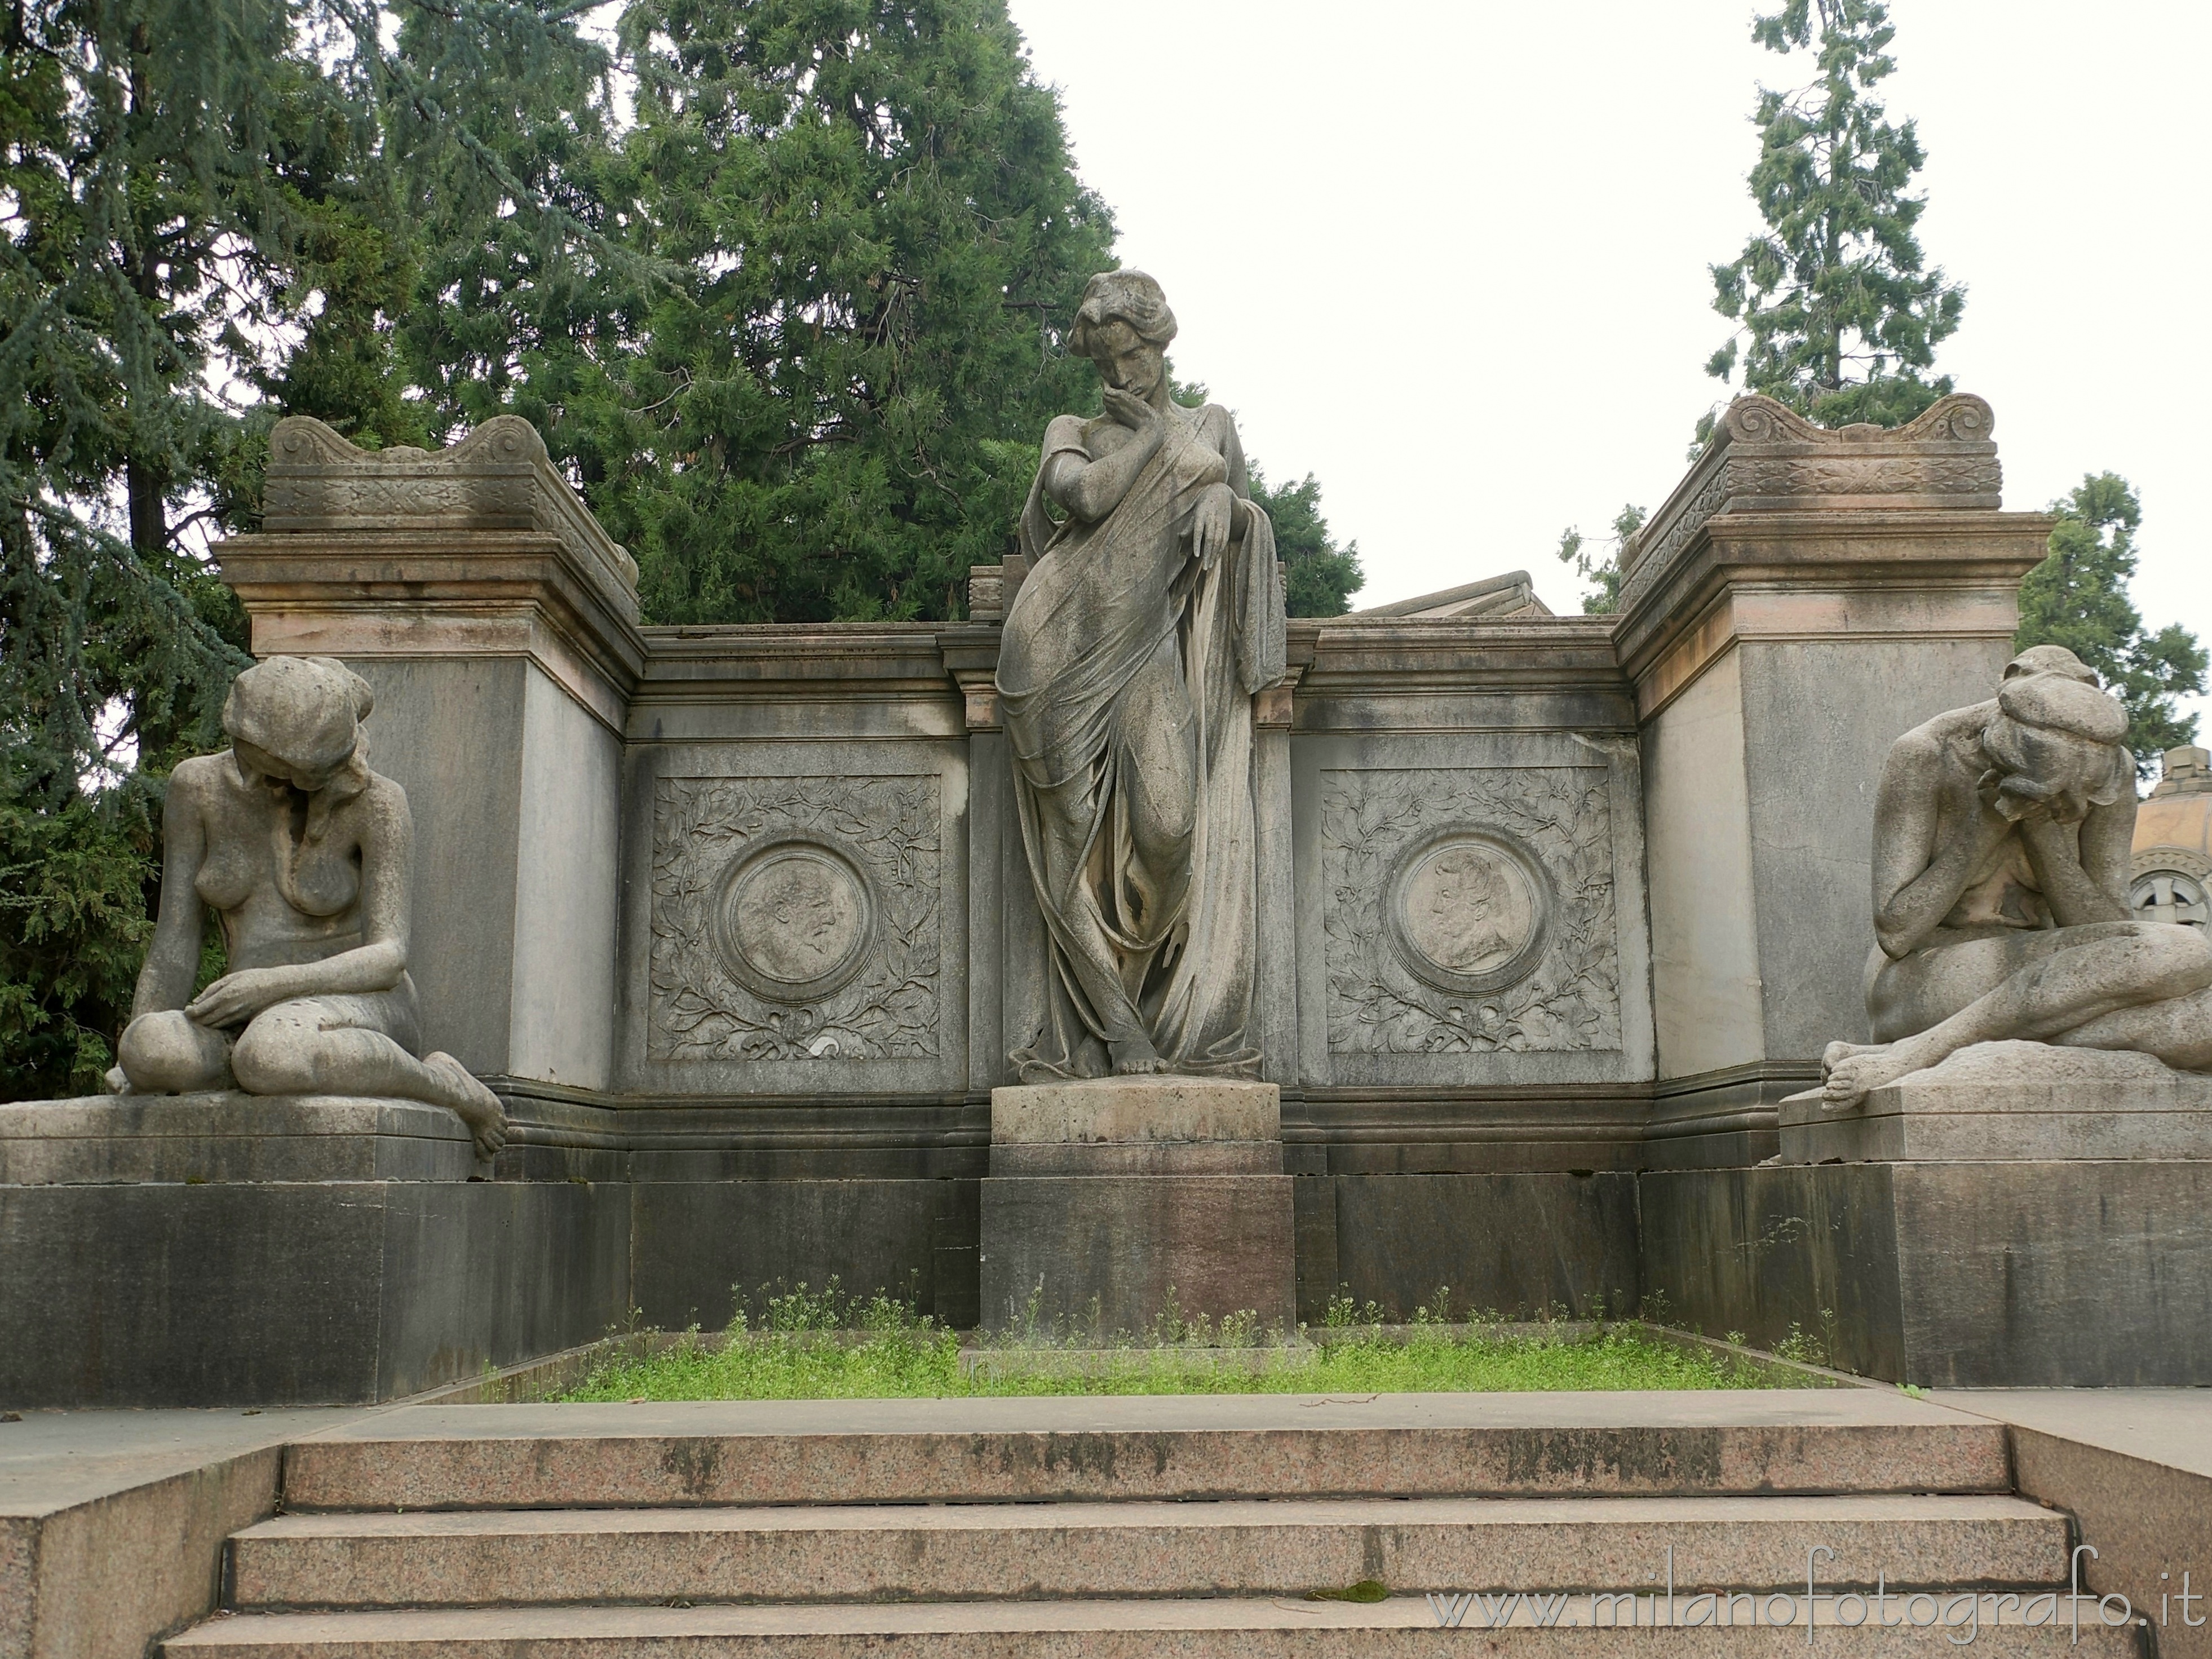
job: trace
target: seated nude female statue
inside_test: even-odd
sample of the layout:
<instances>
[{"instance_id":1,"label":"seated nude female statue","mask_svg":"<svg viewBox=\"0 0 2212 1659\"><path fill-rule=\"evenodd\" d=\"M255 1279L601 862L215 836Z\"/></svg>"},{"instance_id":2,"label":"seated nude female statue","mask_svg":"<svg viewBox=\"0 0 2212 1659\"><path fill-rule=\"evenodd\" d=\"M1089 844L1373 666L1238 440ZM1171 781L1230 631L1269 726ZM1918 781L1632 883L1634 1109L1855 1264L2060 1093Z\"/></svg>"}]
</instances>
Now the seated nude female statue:
<instances>
[{"instance_id":1,"label":"seated nude female statue","mask_svg":"<svg viewBox=\"0 0 2212 1659\"><path fill-rule=\"evenodd\" d=\"M407 1098L450 1107L462 1118L483 1158L496 1152L507 1136L499 1099L448 1054L416 1057L421 1045L416 990L408 973L412 823L403 789L368 768L359 724L373 703L368 684L334 659L277 656L243 672L232 685L222 714L229 751L184 760L171 775L163 813L164 868L156 929L110 1082L122 1092L161 1093L237 1087L255 1095L314 1093ZM228 972L192 996L205 905L218 915L228 948Z\"/></svg>"},{"instance_id":2,"label":"seated nude female statue","mask_svg":"<svg viewBox=\"0 0 2212 1659\"><path fill-rule=\"evenodd\" d=\"M1875 811L1873 868L1876 947L1868 963L1867 1000L1875 1044L1832 1043L1824 1056L1824 1108L1845 1110L1873 1091L1975 1043L2008 1039L2149 1054L2181 1070L2212 1069L2212 941L2191 927L2131 920L2126 896L2136 805L2133 757L2122 744L2127 715L2070 651L2045 645L2026 651L2008 665L1996 700L1939 715L1896 741L1883 772Z\"/></svg>"}]
</instances>

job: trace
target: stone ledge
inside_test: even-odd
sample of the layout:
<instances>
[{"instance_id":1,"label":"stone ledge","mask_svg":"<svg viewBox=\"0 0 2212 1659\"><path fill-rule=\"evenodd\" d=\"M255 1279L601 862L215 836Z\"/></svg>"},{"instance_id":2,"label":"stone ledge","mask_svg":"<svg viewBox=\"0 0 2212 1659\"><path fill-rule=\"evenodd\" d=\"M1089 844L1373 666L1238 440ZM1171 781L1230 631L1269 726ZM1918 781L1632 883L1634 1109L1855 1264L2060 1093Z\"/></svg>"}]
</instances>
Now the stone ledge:
<instances>
[{"instance_id":1,"label":"stone ledge","mask_svg":"<svg viewBox=\"0 0 2212 1659\"><path fill-rule=\"evenodd\" d=\"M988 1171L991 1176L1196 1175L1284 1175L1285 1153L1280 1140L1146 1140L1106 1144L1016 1142L995 1146L990 1151Z\"/></svg>"},{"instance_id":2,"label":"stone ledge","mask_svg":"<svg viewBox=\"0 0 2212 1659\"><path fill-rule=\"evenodd\" d=\"M1157 1076L1114 1078L998 1088L992 1091L992 1144L1096 1145L1143 1143L1280 1141L1279 1089L1275 1084L1185 1077Z\"/></svg>"},{"instance_id":3,"label":"stone ledge","mask_svg":"<svg viewBox=\"0 0 2212 1659\"><path fill-rule=\"evenodd\" d=\"M150 1183L220 1184L336 1182L462 1182L481 1171L468 1133L457 1115L444 1107L404 1100L325 1096L257 1097L230 1090L174 1096L100 1096L0 1105L0 1186L112 1185Z\"/></svg>"},{"instance_id":4,"label":"stone ledge","mask_svg":"<svg viewBox=\"0 0 2212 1659\"><path fill-rule=\"evenodd\" d=\"M1973 1045L1934 1066L1874 1091L1850 1112L1824 1113L1815 1089L1790 1097L1780 1107L1781 1161L1786 1164L1875 1162L1950 1163L2212 1160L2212 1078L2175 1072L2148 1055L2010 1042Z\"/></svg>"}]
</instances>

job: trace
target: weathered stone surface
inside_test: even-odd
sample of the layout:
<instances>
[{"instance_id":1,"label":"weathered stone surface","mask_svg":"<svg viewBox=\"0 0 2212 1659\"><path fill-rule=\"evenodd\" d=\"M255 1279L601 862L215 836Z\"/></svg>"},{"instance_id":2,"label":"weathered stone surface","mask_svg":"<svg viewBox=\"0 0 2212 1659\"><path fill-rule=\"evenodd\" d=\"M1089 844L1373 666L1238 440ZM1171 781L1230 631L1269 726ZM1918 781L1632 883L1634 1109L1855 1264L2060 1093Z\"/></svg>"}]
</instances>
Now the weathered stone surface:
<instances>
[{"instance_id":1,"label":"weathered stone surface","mask_svg":"<svg viewBox=\"0 0 2212 1659\"><path fill-rule=\"evenodd\" d=\"M1379 1659L1382 1655L1452 1655L1474 1638L1440 1627L1426 1598L1404 1595L1370 1605L1241 1597L809 1606L538 1608L489 1614L471 1610L254 1615L208 1623L163 1644L173 1659L335 1659L370 1650L391 1659L434 1659L473 1653L495 1640L508 1659L563 1659L580 1652L803 1652L813 1659L866 1659L891 1648L913 1659L1199 1659L1231 1650L1246 1659ZM1807 1644L1802 1628L1712 1626L1622 1634L1611 1630L1539 1628L1537 1613L1523 1601L1498 1632L1481 1638L1486 1650L1518 1659L1548 1654L1584 1659L1631 1650L1701 1659L1796 1659ZM2078 1640L2039 1609L2040 1627L2024 1627L2019 1608L1983 1613L1978 1646L2007 1659L2027 1654L2124 1659L2136 1652L2137 1632L2084 1620ZM1823 1628L1825 1642L1868 1659L1925 1654L1944 1637L1905 1624L1901 1612L1890 1627Z\"/></svg>"},{"instance_id":2,"label":"weathered stone surface","mask_svg":"<svg viewBox=\"0 0 2212 1659\"><path fill-rule=\"evenodd\" d=\"M818 1294L833 1277L847 1294L865 1297L880 1290L947 1320L973 1305L976 1182L971 1179L783 1179L777 1180L638 1181L632 1187L632 1297L647 1322L668 1328L723 1327L740 1305L757 1316L763 1297L805 1285Z\"/></svg>"},{"instance_id":3,"label":"weathered stone surface","mask_svg":"<svg viewBox=\"0 0 2212 1659\"><path fill-rule=\"evenodd\" d=\"M1117 1332L1142 1333L1171 1309L1185 1318L1255 1313L1263 1327L1288 1328L1295 1323L1292 1180L1283 1175L1084 1175L1070 1176L990 1176L982 1182L981 1243L982 1323L994 1328L1025 1324L1033 1310L1044 1323L1109 1337Z\"/></svg>"},{"instance_id":4,"label":"weathered stone surface","mask_svg":"<svg viewBox=\"0 0 2212 1659\"><path fill-rule=\"evenodd\" d=\"M1661 579L1710 519L1720 514L1767 510L1994 509L1999 505L2001 472L1993 441L1993 412L1984 400L1964 393L1944 398L1912 422L1893 430L1861 425L1836 430L1817 427L1772 399L1753 393L1736 398L1722 415L1710 443L1665 505L1622 550L1622 608L1626 610Z\"/></svg>"},{"instance_id":5,"label":"weathered stone surface","mask_svg":"<svg viewBox=\"0 0 2212 1659\"><path fill-rule=\"evenodd\" d=\"M1510 1174L1340 1175L1324 1179L1335 1273L1324 1294L1345 1293L1407 1318L1445 1292L1455 1316L1551 1317L1559 1314L1633 1316L1641 1278L1638 1256L1635 1176L1623 1172L1531 1172ZM1321 1313L1310 1301L1304 1313L1310 1321ZM1311 1249L1311 1225L1300 1243Z\"/></svg>"},{"instance_id":6,"label":"weathered stone surface","mask_svg":"<svg viewBox=\"0 0 2212 1659\"><path fill-rule=\"evenodd\" d=\"M392 1398L594 1339L624 1315L629 1223L627 1189L567 1183L330 1182L0 1187L0 1399L18 1406L188 1406L362 1402Z\"/></svg>"},{"instance_id":7,"label":"weathered stone surface","mask_svg":"<svg viewBox=\"0 0 2212 1659\"><path fill-rule=\"evenodd\" d=\"M1622 1042L1608 778L1603 766L1563 768L1362 769L1324 773L1319 805L1328 958L1329 1047L1336 1054L1541 1052L1620 1049Z\"/></svg>"},{"instance_id":8,"label":"weathered stone surface","mask_svg":"<svg viewBox=\"0 0 2212 1659\"><path fill-rule=\"evenodd\" d=\"M660 777L654 789L651 977L647 1060L825 1061L831 1069L859 1060L934 1057L939 1050L943 893L940 787L937 776Z\"/></svg>"},{"instance_id":9,"label":"weathered stone surface","mask_svg":"<svg viewBox=\"0 0 2212 1659\"><path fill-rule=\"evenodd\" d=\"M1894 1159L1915 1162L2212 1158L2212 1078L2174 1072L2154 1056L2124 1051L2074 1048L2017 1041L1977 1044L1869 1095L1856 1109L1839 1114L1826 1110L1818 1089L1787 1098L1781 1108L1781 1158L1789 1164Z\"/></svg>"},{"instance_id":10,"label":"weathered stone surface","mask_svg":"<svg viewBox=\"0 0 2212 1659\"><path fill-rule=\"evenodd\" d=\"M1733 1329L1765 1347L1796 1336L1835 1364L1884 1379L1946 1387L2141 1387L2212 1383L2212 1334L2202 1314L2212 1299L2212 1161L1986 1162L1983 1163L1869 1163L1645 1173L1639 1184L1646 1294L1664 1296L1667 1312L1715 1335Z\"/></svg>"},{"instance_id":11,"label":"weathered stone surface","mask_svg":"<svg viewBox=\"0 0 2212 1659\"><path fill-rule=\"evenodd\" d=\"M2179 1602L2184 1586L2192 1596L2204 1594L2212 1535L2212 1430L2198 1389L2126 1390L2090 1395L2078 1390L1983 1390L1946 1395L1947 1403L2002 1420L2009 1426L2017 1486L2021 1494L2074 1516L2081 1539L2100 1553L2081 1558L2083 1583L2099 1594L2121 1593L2154 1620L2160 1659L2206 1659L2212 1652L2212 1620L2192 1626L2183 1618L2206 1620L2201 1604Z\"/></svg>"},{"instance_id":12,"label":"weathered stone surface","mask_svg":"<svg viewBox=\"0 0 2212 1659\"><path fill-rule=\"evenodd\" d=\"M981 1185L980 1245L982 1322L994 1328L1023 1323L1030 1315L1105 1334L1147 1330L1164 1313L1220 1317L1252 1311L1265 1323L1288 1328L1295 1320L1293 1196L1281 1148L1279 1090L1273 1084L1202 1078L1142 1076L1006 1087L993 1091L991 1171Z\"/></svg>"},{"instance_id":13,"label":"weathered stone surface","mask_svg":"<svg viewBox=\"0 0 2212 1659\"><path fill-rule=\"evenodd\" d=\"M609 1601L720 1600L734 1584L762 1601L929 1601L1049 1596L1280 1595L1376 1577L1396 1590L1462 1592L1472 1560L1489 1583L1636 1587L1656 1562L1670 1561L1677 1589L1803 1588L1807 1538L1829 1547L1820 1570L1823 1588L1901 1584L2053 1583L2067 1573L2066 1517L2015 1497L1844 1496L1812 1498L1297 1498L1006 1505L798 1506L612 1511L580 1510L285 1515L240 1533L233 1555L234 1608L460 1607L568 1601L580 1582Z\"/></svg>"},{"instance_id":14,"label":"weathered stone surface","mask_svg":"<svg viewBox=\"0 0 2212 1659\"><path fill-rule=\"evenodd\" d=\"M1711 1392L1194 1395L401 1407L295 1443L287 1456L288 1511L1113 1500L1250 1498L2004 1492L2011 1483L2003 1425L1880 1389Z\"/></svg>"},{"instance_id":15,"label":"weathered stone surface","mask_svg":"<svg viewBox=\"0 0 2212 1659\"><path fill-rule=\"evenodd\" d=\"M1273 1084L1185 1077L1155 1077L1045 1084L999 1088L992 1095L992 1139L994 1148L1017 1143L1091 1146L1121 1143L1253 1142L1278 1140L1280 1134L1279 1089Z\"/></svg>"},{"instance_id":16,"label":"weathered stone surface","mask_svg":"<svg viewBox=\"0 0 2212 1659\"><path fill-rule=\"evenodd\" d=\"M297 416L281 421L272 431L263 501L263 532L270 536L414 531L434 534L533 531L554 536L593 574L610 601L628 601L629 616L635 617L636 566L625 550L611 542L551 462L541 436L526 419L510 415L492 417L449 448L432 452L400 445L364 452L320 421Z\"/></svg>"},{"instance_id":17,"label":"weathered stone surface","mask_svg":"<svg viewBox=\"0 0 2212 1659\"><path fill-rule=\"evenodd\" d=\"M1660 1079L1692 1087L1731 1086L1747 1068L1806 1068L1832 1038L1862 1035L1866 887L1874 803L1869 782L1896 732L1983 690L2011 653L2019 577L2045 555L2048 518L1997 511L1997 467L1988 405L1960 397L1896 431L1815 429L1765 398L1740 399L1686 477L1623 554L1626 574L1615 641L1635 693L1648 768L1650 853ZM1767 1127L1783 1089L1759 1091ZM1678 1145L1679 1161L1714 1161Z\"/></svg>"},{"instance_id":18,"label":"weathered stone surface","mask_svg":"<svg viewBox=\"0 0 2212 1659\"><path fill-rule=\"evenodd\" d=\"M477 1165L468 1133L450 1110L415 1102L313 1096L257 1097L234 1091L176 1096L111 1096L0 1105L0 1187L139 1182L201 1183L468 1180Z\"/></svg>"}]
</instances>

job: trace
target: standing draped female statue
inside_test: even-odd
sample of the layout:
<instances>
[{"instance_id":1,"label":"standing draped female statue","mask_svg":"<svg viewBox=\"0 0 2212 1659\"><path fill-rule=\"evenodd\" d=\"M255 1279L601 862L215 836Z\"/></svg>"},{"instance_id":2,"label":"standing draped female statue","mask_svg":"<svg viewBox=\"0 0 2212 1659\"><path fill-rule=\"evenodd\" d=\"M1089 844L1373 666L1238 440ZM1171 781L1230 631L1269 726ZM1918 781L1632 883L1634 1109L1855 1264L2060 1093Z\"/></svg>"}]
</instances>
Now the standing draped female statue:
<instances>
[{"instance_id":1,"label":"standing draped female statue","mask_svg":"<svg viewBox=\"0 0 2212 1659\"><path fill-rule=\"evenodd\" d=\"M1170 399L1164 353L1177 326L1158 283L1139 271L1095 276L1085 291L1069 348L1096 363L1104 381L1103 417L1059 416L1050 423L1019 532L1031 566L1005 622L997 678L1025 852L1049 935L1054 980L1048 1025L1012 1058L1024 1079L1152 1073L1255 1076L1260 1056L1249 1030L1255 947L1253 699L1284 672L1284 609L1270 521L1251 500L1248 471L1231 416L1217 404L1188 410Z\"/></svg>"}]
</instances>

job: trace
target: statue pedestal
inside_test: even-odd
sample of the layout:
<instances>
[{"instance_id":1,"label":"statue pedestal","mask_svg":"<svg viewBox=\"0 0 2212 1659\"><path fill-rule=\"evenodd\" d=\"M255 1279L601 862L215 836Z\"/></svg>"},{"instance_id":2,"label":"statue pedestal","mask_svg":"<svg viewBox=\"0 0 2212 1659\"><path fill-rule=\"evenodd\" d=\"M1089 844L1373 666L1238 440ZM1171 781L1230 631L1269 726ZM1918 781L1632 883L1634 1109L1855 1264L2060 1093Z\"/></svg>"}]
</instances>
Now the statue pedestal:
<instances>
[{"instance_id":1,"label":"statue pedestal","mask_svg":"<svg viewBox=\"0 0 2212 1659\"><path fill-rule=\"evenodd\" d=\"M219 1184L344 1181L465 1181L481 1172L468 1133L453 1111L418 1102L319 1096L258 1097L232 1091L167 1096L94 1097L0 1106L0 1186L27 1187L155 1183Z\"/></svg>"},{"instance_id":2,"label":"statue pedestal","mask_svg":"<svg viewBox=\"0 0 2212 1659\"><path fill-rule=\"evenodd\" d=\"M994 1328L1026 1323L1033 1303L1042 1325L1079 1335L1144 1333L1171 1306L1185 1319L1255 1313L1263 1327L1295 1324L1292 1181L1284 1171L1276 1085L1176 1077L1144 1077L994 1089L989 1173L981 1187L981 1271L983 1323Z\"/></svg>"},{"instance_id":3,"label":"statue pedestal","mask_svg":"<svg viewBox=\"0 0 2212 1659\"><path fill-rule=\"evenodd\" d=\"M2212 1078L2176 1073L2147 1056L2008 1043L1983 1045L1871 1094L1853 1111L1829 1115L1804 1096L1782 1103L1780 1162L1745 1170L1647 1172L1642 1185L1647 1291L1664 1292L1670 1312L1710 1331L1741 1330L1769 1346L1796 1330L1840 1366L1887 1379L1936 1387L2212 1385Z\"/></svg>"},{"instance_id":4,"label":"statue pedestal","mask_svg":"<svg viewBox=\"0 0 2212 1659\"><path fill-rule=\"evenodd\" d=\"M1966 1163L2038 1161L2212 1159L2212 1078L2175 1073L2149 1055L2008 1042L1978 1045L1932 1068L1870 1093L1861 1105L1844 1114L1823 1111L1814 1091L1790 1097L1778 1108L1782 1162L1786 1164L1873 1162Z\"/></svg>"},{"instance_id":5,"label":"statue pedestal","mask_svg":"<svg viewBox=\"0 0 2212 1659\"><path fill-rule=\"evenodd\" d=\"M222 1092L170 1097L100 1097L0 1106L0 1401L12 1407L185 1407L368 1402L404 1395L592 1340L622 1316L627 1287L627 1187L483 1180L467 1133L452 1111L409 1101Z\"/></svg>"}]
</instances>

